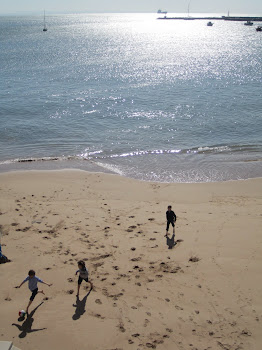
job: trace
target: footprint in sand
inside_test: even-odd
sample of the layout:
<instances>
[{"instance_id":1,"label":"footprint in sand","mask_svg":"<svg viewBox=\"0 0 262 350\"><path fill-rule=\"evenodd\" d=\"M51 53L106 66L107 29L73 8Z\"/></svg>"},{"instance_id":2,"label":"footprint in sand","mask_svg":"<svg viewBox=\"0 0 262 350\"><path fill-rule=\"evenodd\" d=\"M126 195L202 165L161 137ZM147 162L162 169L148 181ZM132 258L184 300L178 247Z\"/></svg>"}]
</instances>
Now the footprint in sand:
<instances>
[{"instance_id":1,"label":"footprint in sand","mask_svg":"<svg viewBox=\"0 0 262 350\"><path fill-rule=\"evenodd\" d=\"M171 328L166 328L166 331L170 333L174 332L173 331Z\"/></svg>"},{"instance_id":2,"label":"footprint in sand","mask_svg":"<svg viewBox=\"0 0 262 350\"><path fill-rule=\"evenodd\" d=\"M135 261L140 261L142 259L139 257L135 258L133 258L129 261L137 262Z\"/></svg>"},{"instance_id":3,"label":"footprint in sand","mask_svg":"<svg viewBox=\"0 0 262 350\"><path fill-rule=\"evenodd\" d=\"M145 318L144 327L147 327L150 322L147 318L146 320Z\"/></svg>"},{"instance_id":4,"label":"footprint in sand","mask_svg":"<svg viewBox=\"0 0 262 350\"><path fill-rule=\"evenodd\" d=\"M174 307L178 310L183 310L183 308L177 305Z\"/></svg>"},{"instance_id":5,"label":"footprint in sand","mask_svg":"<svg viewBox=\"0 0 262 350\"><path fill-rule=\"evenodd\" d=\"M242 329L241 335L247 336L251 336L252 334L249 330L245 329L243 331Z\"/></svg>"},{"instance_id":6,"label":"footprint in sand","mask_svg":"<svg viewBox=\"0 0 262 350\"><path fill-rule=\"evenodd\" d=\"M122 333L123 333L127 330L124 328L124 324L121 322L120 321L119 328Z\"/></svg>"},{"instance_id":7,"label":"footprint in sand","mask_svg":"<svg viewBox=\"0 0 262 350\"><path fill-rule=\"evenodd\" d=\"M106 318L104 317L103 317L99 314L94 314L94 317L102 319Z\"/></svg>"},{"instance_id":8,"label":"footprint in sand","mask_svg":"<svg viewBox=\"0 0 262 350\"><path fill-rule=\"evenodd\" d=\"M199 260L201 259L196 256L192 256L189 260L189 262L196 262L201 261Z\"/></svg>"}]
</instances>

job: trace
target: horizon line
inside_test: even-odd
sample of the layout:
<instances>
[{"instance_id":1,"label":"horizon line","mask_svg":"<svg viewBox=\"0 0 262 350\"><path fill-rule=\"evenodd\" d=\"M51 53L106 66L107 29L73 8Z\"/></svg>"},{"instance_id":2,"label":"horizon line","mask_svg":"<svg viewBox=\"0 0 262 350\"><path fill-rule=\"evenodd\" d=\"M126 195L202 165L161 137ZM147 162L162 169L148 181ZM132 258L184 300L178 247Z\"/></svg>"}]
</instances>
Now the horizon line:
<instances>
[{"instance_id":1,"label":"horizon line","mask_svg":"<svg viewBox=\"0 0 262 350\"><path fill-rule=\"evenodd\" d=\"M98 11L65 11L47 11L43 9L42 11L38 10L39 11L24 11L10 12L6 12L0 13L0 16L37 16L42 15L44 11L48 14L53 15L75 14L152 14L161 15L157 13L157 11L153 12L143 11L127 11L129 12L123 11L118 12L112 11L108 12ZM230 16L245 15L262 15L262 13L258 13L236 12L231 12ZM221 11L217 12L216 11L212 12L208 11L208 12L201 11L199 12L192 12L189 14L197 14L206 13L204 14L210 13L215 14L219 14L221 15L225 13L226 13L227 15L228 11L220 12ZM167 14L184 14L188 12L172 11L167 11Z\"/></svg>"}]
</instances>

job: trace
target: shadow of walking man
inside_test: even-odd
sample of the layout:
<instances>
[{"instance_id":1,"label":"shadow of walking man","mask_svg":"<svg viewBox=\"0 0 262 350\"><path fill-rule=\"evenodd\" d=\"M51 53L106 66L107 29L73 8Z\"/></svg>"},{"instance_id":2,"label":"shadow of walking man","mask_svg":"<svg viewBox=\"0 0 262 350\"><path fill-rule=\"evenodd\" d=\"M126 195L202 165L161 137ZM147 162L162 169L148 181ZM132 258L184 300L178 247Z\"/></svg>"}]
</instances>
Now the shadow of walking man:
<instances>
[{"instance_id":1,"label":"shadow of walking man","mask_svg":"<svg viewBox=\"0 0 262 350\"><path fill-rule=\"evenodd\" d=\"M89 291L82 300L80 300L78 295L76 298L76 303L72 305L76 308L74 315L72 317L73 320L77 320L84 314L86 310L85 309L87 298L91 292L92 290L91 288Z\"/></svg>"},{"instance_id":2,"label":"shadow of walking man","mask_svg":"<svg viewBox=\"0 0 262 350\"><path fill-rule=\"evenodd\" d=\"M23 323L22 325L14 323L12 325L16 326L21 332L19 335L19 338L23 338L26 337L27 334L30 333L38 331L44 330L47 328L36 329L32 329L33 324L34 320L33 316L36 311L43 303L42 301L36 308L32 310L30 314L28 315L26 319ZM17 319L20 320L20 319L21 318Z\"/></svg>"}]
</instances>

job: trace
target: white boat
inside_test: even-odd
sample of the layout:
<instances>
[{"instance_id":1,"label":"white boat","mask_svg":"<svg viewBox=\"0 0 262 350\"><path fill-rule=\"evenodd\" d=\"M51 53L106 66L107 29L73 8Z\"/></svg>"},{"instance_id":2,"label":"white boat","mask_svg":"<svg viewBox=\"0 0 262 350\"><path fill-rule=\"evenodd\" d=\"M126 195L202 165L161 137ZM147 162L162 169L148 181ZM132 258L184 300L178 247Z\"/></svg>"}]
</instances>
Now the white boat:
<instances>
[{"instance_id":1,"label":"white boat","mask_svg":"<svg viewBox=\"0 0 262 350\"><path fill-rule=\"evenodd\" d=\"M47 30L46 22L45 17L45 10L44 12L44 26L43 31L46 32Z\"/></svg>"},{"instance_id":2,"label":"white boat","mask_svg":"<svg viewBox=\"0 0 262 350\"><path fill-rule=\"evenodd\" d=\"M213 24L210 20L207 24L207 26L213 26Z\"/></svg>"}]
</instances>

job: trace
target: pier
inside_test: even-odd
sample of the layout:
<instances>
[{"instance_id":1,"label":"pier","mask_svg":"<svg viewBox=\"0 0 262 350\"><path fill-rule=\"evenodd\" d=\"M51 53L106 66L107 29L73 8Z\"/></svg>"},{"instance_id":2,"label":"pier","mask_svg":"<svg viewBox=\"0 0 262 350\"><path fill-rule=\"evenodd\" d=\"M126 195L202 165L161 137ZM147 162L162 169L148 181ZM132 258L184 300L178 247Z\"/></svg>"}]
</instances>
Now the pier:
<instances>
[{"instance_id":1,"label":"pier","mask_svg":"<svg viewBox=\"0 0 262 350\"><path fill-rule=\"evenodd\" d=\"M262 17L256 17L244 16L246 17L238 16L230 16L212 17L193 17L189 16L185 17L169 17L165 16L163 17L159 17L156 19L163 20L215 20L234 21L247 21L258 22L262 22Z\"/></svg>"}]
</instances>

